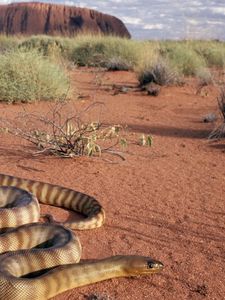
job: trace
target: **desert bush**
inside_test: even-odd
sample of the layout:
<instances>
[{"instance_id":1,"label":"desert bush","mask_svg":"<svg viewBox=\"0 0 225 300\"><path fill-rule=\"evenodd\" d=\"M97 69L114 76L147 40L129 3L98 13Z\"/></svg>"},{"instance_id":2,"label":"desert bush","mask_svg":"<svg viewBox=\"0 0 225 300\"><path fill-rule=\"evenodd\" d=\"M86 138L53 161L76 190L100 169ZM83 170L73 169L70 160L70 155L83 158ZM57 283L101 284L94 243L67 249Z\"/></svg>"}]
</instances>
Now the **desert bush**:
<instances>
[{"instance_id":1,"label":"desert bush","mask_svg":"<svg viewBox=\"0 0 225 300\"><path fill-rule=\"evenodd\" d=\"M154 73L154 69L157 64L161 64L163 60L163 59L159 54L158 44L155 42L139 42L141 47L138 50L138 59L134 70L135 70L140 85L144 85L147 84L151 82L155 82L156 84L156 77Z\"/></svg>"},{"instance_id":2,"label":"desert bush","mask_svg":"<svg viewBox=\"0 0 225 300\"><path fill-rule=\"evenodd\" d=\"M64 69L45 58L41 54L34 50L30 51L25 51L17 50L0 55L0 101L5 101L9 103L16 102L31 102L37 100L57 100L65 96L68 91L69 84L69 80L65 73Z\"/></svg>"},{"instance_id":3,"label":"desert bush","mask_svg":"<svg viewBox=\"0 0 225 300\"><path fill-rule=\"evenodd\" d=\"M153 63L149 65L145 65L145 66L138 70L137 75L138 80L141 86L153 82L162 86L167 85L178 83L178 75L176 71L173 67L169 65L169 63L159 56Z\"/></svg>"}]
</instances>

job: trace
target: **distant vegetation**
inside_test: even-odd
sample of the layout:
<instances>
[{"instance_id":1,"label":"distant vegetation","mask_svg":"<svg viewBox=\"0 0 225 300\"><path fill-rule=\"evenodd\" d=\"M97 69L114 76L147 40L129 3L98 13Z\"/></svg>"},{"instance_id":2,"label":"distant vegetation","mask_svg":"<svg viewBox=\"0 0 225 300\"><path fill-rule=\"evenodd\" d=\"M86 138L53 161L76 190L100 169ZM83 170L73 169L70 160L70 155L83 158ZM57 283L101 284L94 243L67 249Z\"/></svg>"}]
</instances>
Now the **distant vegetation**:
<instances>
[{"instance_id":1,"label":"distant vegetation","mask_svg":"<svg viewBox=\"0 0 225 300\"><path fill-rule=\"evenodd\" d=\"M17 100L30 101L37 99L56 99L62 95L68 85L68 80L66 77L66 71L62 66L62 61L70 62L66 66L70 65L100 67L109 70L133 70L137 75L140 85L144 85L152 81L160 85L166 85L175 84L181 82L185 76L195 76L205 83L211 83L211 68L223 68L225 63L225 43L216 41L138 41L109 36L93 35L88 34L78 36L74 38L53 37L47 36L17 37L12 37L0 36L0 52L1 56L0 79L0 100L5 100L9 102L19 101ZM13 95L15 90L18 91ZM17 68L13 67L15 64Z\"/></svg>"}]
</instances>

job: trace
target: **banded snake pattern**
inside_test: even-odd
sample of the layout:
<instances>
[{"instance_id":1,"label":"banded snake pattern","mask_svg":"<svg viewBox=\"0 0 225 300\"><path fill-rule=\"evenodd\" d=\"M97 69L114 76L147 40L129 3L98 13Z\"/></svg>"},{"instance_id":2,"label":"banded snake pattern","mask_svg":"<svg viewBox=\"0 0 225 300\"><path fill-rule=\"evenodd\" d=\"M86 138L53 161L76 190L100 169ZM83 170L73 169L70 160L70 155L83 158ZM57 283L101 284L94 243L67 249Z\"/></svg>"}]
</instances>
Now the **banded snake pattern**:
<instances>
[{"instance_id":1,"label":"banded snake pattern","mask_svg":"<svg viewBox=\"0 0 225 300\"><path fill-rule=\"evenodd\" d=\"M130 255L118 255L91 262L85 262L79 263L81 255L81 246L79 240L74 234L71 229L85 230L99 227L104 223L105 213L100 203L92 197L70 189L46 183L0 174L0 228L7 231L0 235L0 299L9 300L42 300L49 299L67 290L116 277L124 277L155 273L162 270L164 264L149 257ZM66 208L81 213L86 217L79 221L68 221L61 224L54 223L39 223L40 208L38 200L42 203Z\"/></svg>"}]
</instances>

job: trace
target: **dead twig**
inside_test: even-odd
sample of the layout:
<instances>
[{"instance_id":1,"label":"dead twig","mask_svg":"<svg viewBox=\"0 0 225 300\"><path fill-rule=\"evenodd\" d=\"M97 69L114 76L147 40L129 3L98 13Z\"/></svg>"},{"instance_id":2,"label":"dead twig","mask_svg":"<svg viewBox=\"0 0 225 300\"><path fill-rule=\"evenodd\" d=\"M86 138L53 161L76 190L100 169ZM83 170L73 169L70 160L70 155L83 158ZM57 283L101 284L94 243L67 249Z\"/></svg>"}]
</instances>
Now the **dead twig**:
<instances>
[{"instance_id":1,"label":"dead twig","mask_svg":"<svg viewBox=\"0 0 225 300\"><path fill-rule=\"evenodd\" d=\"M94 103L84 109L84 110L71 115L67 113L63 113L66 103L62 102L55 104L45 116L35 113L28 113L25 111L21 114L16 119L19 124L15 125L15 120L12 121L0 119L0 122L4 123L5 128L7 125L7 132L15 136L19 136L37 147L37 151L33 152L35 156L39 155L48 154L68 158L66 157L84 156L82 155L93 156L100 156L104 153L119 157L120 159L125 160L123 153L117 149L120 146L127 147L127 140L120 135L123 129L121 125L105 125L99 121L93 122L84 121L83 116L96 106L101 105L101 102ZM150 146L149 137L142 136L138 144Z\"/></svg>"}]
</instances>

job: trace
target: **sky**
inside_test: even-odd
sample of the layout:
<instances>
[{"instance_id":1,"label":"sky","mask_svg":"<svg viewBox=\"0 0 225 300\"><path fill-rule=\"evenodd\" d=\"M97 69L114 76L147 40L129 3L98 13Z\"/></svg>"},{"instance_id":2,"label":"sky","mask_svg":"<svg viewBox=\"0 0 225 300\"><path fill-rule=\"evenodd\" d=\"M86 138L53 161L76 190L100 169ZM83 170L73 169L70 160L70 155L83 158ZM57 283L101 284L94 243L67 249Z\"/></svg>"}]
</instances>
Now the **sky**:
<instances>
[{"instance_id":1,"label":"sky","mask_svg":"<svg viewBox=\"0 0 225 300\"><path fill-rule=\"evenodd\" d=\"M208 39L216 39L225 40L225 0L106 0L86 0L80 1L64 0L48 0L43 2L58 3L90 8L97 10L101 12L113 15L122 20L125 24L134 39ZM5 4L15 2L29 2L25 0L21 1L0 0L0 4Z\"/></svg>"}]
</instances>

